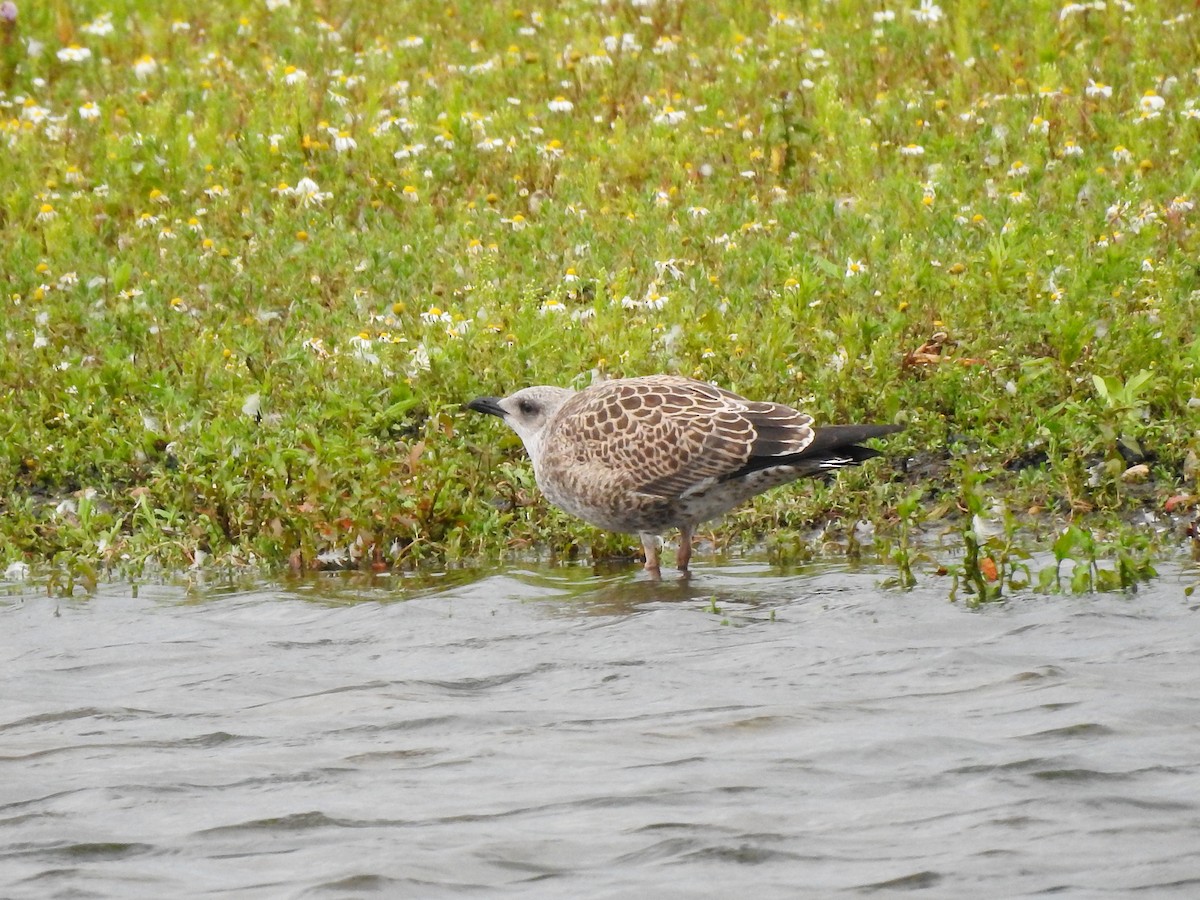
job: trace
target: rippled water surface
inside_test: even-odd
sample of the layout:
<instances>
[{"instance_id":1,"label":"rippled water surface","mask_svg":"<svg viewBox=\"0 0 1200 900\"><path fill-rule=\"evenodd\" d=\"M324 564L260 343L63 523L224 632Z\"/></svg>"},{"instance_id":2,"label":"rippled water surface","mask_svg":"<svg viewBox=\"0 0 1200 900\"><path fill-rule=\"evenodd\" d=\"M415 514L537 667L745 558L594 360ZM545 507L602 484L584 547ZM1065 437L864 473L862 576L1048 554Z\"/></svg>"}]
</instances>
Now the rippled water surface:
<instances>
[{"instance_id":1,"label":"rippled water surface","mask_svg":"<svg viewBox=\"0 0 1200 900\"><path fill-rule=\"evenodd\" d=\"M917 892L932 896L1200 896L1200 606L1182 591L1194 575L1166 575L1134 596L1019 598L977 612L946 601L946 585L935 580L909 593L880 588L884 572L841 567L792 572L748 564L704 568L689 582L650 583L630 572L599 576L585 569L517 570L424 582L327 580L247 591L113 585L86 599L58 600L10 587L0 605L0 897L417 897L521 895L554 898L786 897Z\"/></svg>"}]
</instances>

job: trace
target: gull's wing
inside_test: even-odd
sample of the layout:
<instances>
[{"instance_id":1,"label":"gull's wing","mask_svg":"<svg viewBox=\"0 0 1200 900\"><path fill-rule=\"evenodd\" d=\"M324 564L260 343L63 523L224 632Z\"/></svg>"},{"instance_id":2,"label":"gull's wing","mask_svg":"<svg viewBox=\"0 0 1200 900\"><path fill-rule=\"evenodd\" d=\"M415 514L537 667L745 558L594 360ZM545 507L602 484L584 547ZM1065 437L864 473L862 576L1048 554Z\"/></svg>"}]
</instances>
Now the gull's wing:
<instances>
[{"instance_id":1,"label":"gull's wing","mask_svg":"<svg viewBox=\"0 0 1200 900\"><path fill-rule=\"evenodd\" d=\"M751 401L706 383L675 376L650 376L616 380L594 386L572 397L555 416L543 450L547 466L587 468L633 492L663 497L679 497L748 471L769 467L777 457L792 457L804 451L815 440L811 417L781 404Z\"/></svg>"}]
</instances>

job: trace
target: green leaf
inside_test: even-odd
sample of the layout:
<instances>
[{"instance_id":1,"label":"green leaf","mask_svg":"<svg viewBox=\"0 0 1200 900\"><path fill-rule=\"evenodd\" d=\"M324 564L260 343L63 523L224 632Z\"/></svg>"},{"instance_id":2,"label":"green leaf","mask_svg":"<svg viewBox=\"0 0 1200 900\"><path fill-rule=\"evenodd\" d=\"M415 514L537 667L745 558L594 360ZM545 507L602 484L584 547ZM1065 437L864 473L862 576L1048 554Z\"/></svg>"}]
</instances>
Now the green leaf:
<instances>
[{"instance_id":1,"label":"green leaf","mask_svg":"<svg viewBox=\"0 0 1200 900\"><path fill-rule=\"evenodd\" d=\"M1125 390L1130 400L1134 397L1146 386L1154 379L1154 373L1149 370L1143 369L1126 381Z\"/></svg>"},{"instance_id":2,"label":"green leaf","mask_svg":"<svg viewBox=\"0 0 1200 900\"><path fill-rule=\"evenodd\" d=\"M1052 550L1057 561L1061 562L1069 557L1078 542L1078 531L1074 526L1070 526L1064 530L1052 544Z\"/></svg>"},{"instance_id":3,"label":"green leaf","mask_svg":"<svg viewBox=\"0 0 1200 900\"><path fill-rule=\"evenodd\" d=\"M1038 592L1047 594L1058 592L1058 574L1056 568L1050 567L1042 568L1038 573Z\"/></svg>"},{"instance_id":4,"label":"green leaf","mask_svg":"<svg viewBox=\"0 0 1200 900\"><path fill-rule=\"evenodd\" d=\"M844 270L838 265L822 257L813 257L812 263L822 272L831 277L835 277L840 278L844 277Z\"/></svg>"},{"instance_id":5,"label":"green leaf","mask_svg":"<svg viewBox=\"0 0 1200 900\"><path fill-rule=\"evenodd\" d=\"M1086 593L1091 591L1093 586L1091 572L1090 568L1086 565L1081 564L1077 564L1071 574L1071 588L1073 593L1080 594Z\"/></svg>"},{"instance_id":6,"label":"green leaf","mask_svg":"<svg viewBox=\"0 0 1200 900\"><path fill-rule=\"evenodd\" d=\"M132 274L132 264L127 261L118 264L112 272L111 281L114 292L119 292L125 289L129 282Z\"/></svg>"}]
</instances>

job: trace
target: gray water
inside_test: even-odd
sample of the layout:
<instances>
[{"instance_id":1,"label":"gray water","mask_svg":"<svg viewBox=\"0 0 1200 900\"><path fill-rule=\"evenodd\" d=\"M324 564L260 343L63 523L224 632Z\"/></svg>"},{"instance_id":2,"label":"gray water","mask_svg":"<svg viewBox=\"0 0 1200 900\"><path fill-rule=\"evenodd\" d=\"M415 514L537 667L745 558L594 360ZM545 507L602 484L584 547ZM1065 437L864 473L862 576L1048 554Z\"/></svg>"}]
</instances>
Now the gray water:
<instances>
[{"instance_id":1,"label":"gray water","mask_svg":"<svg viewBox=\"0 0 1200 900\"><path fill-rule=\"evenodd\" d=\"M1175 570L1133 596L1021 597L977 611L947 602L945 581L930 577L911 593L882 588L885 571L839 566L790 571L747 564L702 567L690 582L649 583L639 574L566 568L449 575L439 580L327 578L286 588L102 587L91 598L51 599L25 588L0 591L0 898L317 897L794 897L848 895L1147 897L1200 896L1200 605L1182 592L1197 574Z\"/></svg>"}]
</instances>

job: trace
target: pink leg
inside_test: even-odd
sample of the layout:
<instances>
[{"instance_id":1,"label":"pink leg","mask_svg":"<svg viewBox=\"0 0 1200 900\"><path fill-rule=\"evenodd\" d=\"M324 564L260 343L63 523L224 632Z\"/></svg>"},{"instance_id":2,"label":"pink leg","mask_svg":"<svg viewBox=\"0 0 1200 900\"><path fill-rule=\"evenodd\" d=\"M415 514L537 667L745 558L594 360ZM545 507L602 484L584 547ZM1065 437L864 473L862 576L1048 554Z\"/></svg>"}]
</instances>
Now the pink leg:
<instances>
[{"instance_id":1,"label":"pink leg","mask_svg":"<svg viewBox=\"0 0 1200 900\"><path fill-rule=\"evenodd\" d=\"M659 553L658 536L654 534L644 532L640 534L645 554L645 562L644 567L646 571L656 578L661 574Z\"/></svg>"},{"instance_id":2,"label":"pink leg","mask_svg":"<svg viewBox=\"0 0 1200 900\"><path fill-rule=\"evenodd\" d=\"M687 572L692 552L692 545L693 531L689 528L685 527L680 529L679 542L676 554L676 565L679 571L683 572Z\"/></svg>"}]
</instances>

